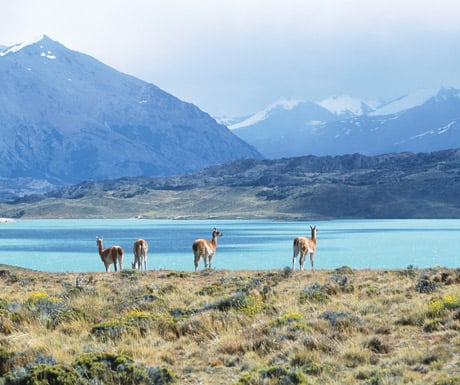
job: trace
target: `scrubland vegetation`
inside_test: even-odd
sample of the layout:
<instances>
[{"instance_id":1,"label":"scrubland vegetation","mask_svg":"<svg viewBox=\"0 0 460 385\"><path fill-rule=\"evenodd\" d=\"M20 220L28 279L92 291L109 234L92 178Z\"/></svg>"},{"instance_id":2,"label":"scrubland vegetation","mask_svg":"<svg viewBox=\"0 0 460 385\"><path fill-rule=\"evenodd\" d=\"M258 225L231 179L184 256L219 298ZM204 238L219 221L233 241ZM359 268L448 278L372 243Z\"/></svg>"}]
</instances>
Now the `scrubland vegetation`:
<instances>
[{"instance_id":1,"label":"scrubland vegetation","mask_svg":"<svg viewBox=\"0 0 460 385\"><path fill-rule=\"evenodd\" d=\"M460 269L437 268L420 270L412 267L397 271L355 270L345 267L334 270L293 272L288 268L278 271L203 271L199 273L164 271L148 271L145 275L128 269L120 273L44 273L2 266L0 272L0 384L30 385L43 384L233 384L237 385L282 384L409 384L460 385Z\"/></svg>"}]
</instances>

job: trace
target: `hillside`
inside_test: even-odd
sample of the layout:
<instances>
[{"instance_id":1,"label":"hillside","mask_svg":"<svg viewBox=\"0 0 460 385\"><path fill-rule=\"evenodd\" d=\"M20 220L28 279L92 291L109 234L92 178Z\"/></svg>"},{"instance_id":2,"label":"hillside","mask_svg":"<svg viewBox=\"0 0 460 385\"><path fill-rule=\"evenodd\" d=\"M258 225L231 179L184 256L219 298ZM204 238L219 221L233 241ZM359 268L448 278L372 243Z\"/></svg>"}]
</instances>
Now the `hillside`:
<instances>
[{"instance_id":1,"label":"hillside","mask_svg":"<svg viewBox=\"0 0 460 385\"><path fill-rule=\"evenodd\" d=\"M460 149L426 153L397 153L371 157L357 154L331 157L310 156L275 160L260 160L250 159L240 160L220 166L214 166L193 174L163 178L125 178L103 181L91 181L65 187L48 194L30 196L8 203L0 203L0 217L49 218L141 217L150 218L269 218L292 219L359 218L460 218Z\"/></svg>"},{"instance_id":2,"label":"hillside","mask_svg":"<svg viewBox=\"0 0 460 385\"><path fill-rule=\"evenodd\" d=\"M0 190L7 189L12 179L20 178L31 179L43 186L49 183L56 185L75 183L90 179L109 179L127 176L149 176L172 175L196 171L208 166L246 157L260 157L258 152L193 104L182 101L154 85L120 72L87 55L72 50L44 35L40 40L0 50L0 117L2 136L0 143Z\"/></svg>"},{"instance_id":3,"label":"hillside","mask_svg":"<svg viewBox=\"0 0 460 385\"><path fill-rule=\"evenodd\" d=\"M459 270L438 268L418 270L411 267L396 271L355 271L345 266L332 270L293 272L288 268L278 271L204 271L197 274L171 271L148 271L144 275L128 269L120 273L45 273L0 266L0 335L1 349L0 382L10 385L44 385L137 384L142 385L191 384L238 385L280 384L314 385L327 384L348 385L409 384L460 385L460 295L458 289L460 279Z\"/></svg>"}]
</instances>

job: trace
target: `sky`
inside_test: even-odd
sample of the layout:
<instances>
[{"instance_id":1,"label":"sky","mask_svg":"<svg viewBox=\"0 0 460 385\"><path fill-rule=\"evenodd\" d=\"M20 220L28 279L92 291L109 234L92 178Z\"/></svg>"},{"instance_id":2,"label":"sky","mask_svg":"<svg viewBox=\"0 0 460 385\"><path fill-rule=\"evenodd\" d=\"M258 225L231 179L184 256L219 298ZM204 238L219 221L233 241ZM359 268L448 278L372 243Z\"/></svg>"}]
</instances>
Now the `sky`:
<instances>
[{"instance_id":1,"label":"sky","mask_svg":"<svg viewBox=\"0 0 460 385\"><path fill-rule=\"evenodd\" d=\"M8 46L34 39L44 34L70 48L90 55L118 70L154 84L181 99L194 104L215 117L236 117L251 114L281 99L296 99L318 101L331 96L346 94L363 100L392 99L422 89L436 89L442 86L460 88L460 1L456 0L109 0L16 0L0 2L0 44Z\"/></svg>"}]
</instances>

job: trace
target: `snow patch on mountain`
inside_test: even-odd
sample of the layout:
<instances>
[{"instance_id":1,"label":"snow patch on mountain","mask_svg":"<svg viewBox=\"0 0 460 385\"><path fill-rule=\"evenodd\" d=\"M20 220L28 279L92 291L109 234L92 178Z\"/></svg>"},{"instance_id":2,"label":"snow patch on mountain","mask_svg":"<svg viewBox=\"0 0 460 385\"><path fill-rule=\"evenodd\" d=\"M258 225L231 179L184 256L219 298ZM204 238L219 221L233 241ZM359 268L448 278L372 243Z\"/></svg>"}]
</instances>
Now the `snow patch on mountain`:
<instances>
[{"instance_id":1,"label":"snow patch on mountain","mask_svg":"<svg viewBox=\"0 0 460 385\"><path fill-rule=\"evenodd\" d=\"M292 99L280 99L266 108L252 115L246 119L242 121L228 126L228 128L232 130L253 125L262 121L268 118L272 112L276 109L281 108L285 110L291 110L304 101L300 100Z\"/></svg>"},{"instance_id":2,"label":"snow patch on mountain","mask_svg":"<svg viewBox=\"0 0 460 385\"><path fill-rule=\"evenodd\" d=\"M433 134L441 135L445 133L454 126L457 122L455 120L450 122L447 125L433 129L427 131L420 134L414 136L409 139L414 139L422 137L428 135L435 135Z\"/></svg>"},{"instance_id":3,"label":"snow patch on mountain","mask_svg":"<svg viewBox=\"0 0 460 385\"><path fill-rule=\"evenodd\" d=\"M421 105L434 96L437 92L437 90L429 89L422 89L409 94L396 99L386 104L374 111L368 114L371 116L389 115L396 114L408 109Z\"/></svg>"},{"instance_id":4,"label":"snow patch on mountain","mask_svg":"<svg viewBox=\"0 0 460 385\"><path fill-rule=\"evenodd\" d=\"M46 58L54 60L55 58L56 60L56 56L52 55L52 51L48 51L45 53L46 52L42 52L40 56L42 57L46 57Z\"/></svg>"},{"instance_id":5,"label":"snow patch on mountain","mask_svg":"<svg viewBox=\"0 0 460 385\"><path fill-rule=\"evenodd\" d=\"M351 113L358 116L366 114L372 107L370 103L364 102L360 99L354 98L348 95L340 95L327 98L317 103L324 108L337 115L341 115L352 112Z\"/></svg>"},{"instance_id":6,"label":"snow patch on mountain","mask_svg":"<svg viewBox=\"0 0 460 385\"><path fill-rule=\"evenodd\" d=\"M45 35L40 35L40 36L36 38L29 41L24 42L16 44L12 46L8 47L2 49L2 46L0 46L0 56L4 56L8 54L17 52L26 47L37 43L48 37Z\"/></svg>"}]
</instances>

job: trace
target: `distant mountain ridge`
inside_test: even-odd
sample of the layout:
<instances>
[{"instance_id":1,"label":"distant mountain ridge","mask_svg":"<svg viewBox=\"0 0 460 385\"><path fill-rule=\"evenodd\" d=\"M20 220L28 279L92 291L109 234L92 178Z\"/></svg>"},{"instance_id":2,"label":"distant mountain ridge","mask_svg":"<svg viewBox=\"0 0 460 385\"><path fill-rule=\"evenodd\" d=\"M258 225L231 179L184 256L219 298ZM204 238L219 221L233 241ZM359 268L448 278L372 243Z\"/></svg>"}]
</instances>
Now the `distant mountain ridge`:
<instances>
[{"instance_id":1,"label":"distant mountain ridge","mask_svg":"<svg viewBox=\"0 0 460 385\"><path fill-rule=\"evenodd\" d=\"M0 49L0 122L2 133L0 144L0 178L29 178L50 181L55 184L72 183L90 179L106 179L127 176L149 175L153 176L179 174L199 170L205 167L247 157L261 158L257 151L193 104L184 102L151 84L120 72L87 55L69 49L45 35L38 40Z\"/></svg>"},{"instance_id":2,"label":"distant mountain ridge","mask_svg":"<svg viewBox=\"0 0 460 385\"><path fill-rule=\"evenodd\" d=\"M293 108L283 108L283 104L279 103L265 110L263 114L257 113L241 122L234 123L230 127L236 134L259 150L267 158L276 158L309 155L340 155L354 153L373 155L402 151L423 152L460 147L460 90L452 88L442 88L436 92L425 90L410 94L387 103L367 103L346 96L329 98L317 103L312 102L298 101Z\"/></svg>"},{"instance_id":3,"label":"distant mountain ridge","mask_svg":"<svg viewBox=\"0 0 460 385\"><path fill-rule=\"evenodd\" d=\"M75 185L62 187L50 193L22 198L9 203L0 203L0 217L84 218L89 217L124 218L122 217L184 219L227 218L271 218L303 220L341 218L460 218L460 149L425 153L397 153L374 156L355 154L339 156L309 156L271 160L242 159L222 165L213 166L192 174L169 177L139 177L100 181L89 181Z\"/></svg>"}]
</instances>

